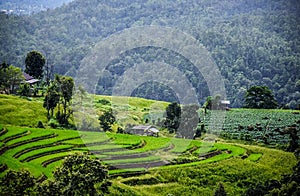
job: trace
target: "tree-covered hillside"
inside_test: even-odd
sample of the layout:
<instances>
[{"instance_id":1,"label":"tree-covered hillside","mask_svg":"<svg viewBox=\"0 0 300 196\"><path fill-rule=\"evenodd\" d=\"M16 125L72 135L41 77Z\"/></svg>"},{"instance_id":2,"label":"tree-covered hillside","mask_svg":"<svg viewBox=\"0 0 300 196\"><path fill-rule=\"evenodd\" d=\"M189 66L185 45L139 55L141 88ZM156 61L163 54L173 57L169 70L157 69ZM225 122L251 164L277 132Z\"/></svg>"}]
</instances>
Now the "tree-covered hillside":
<instances>
[{"instance_id":1,"label":"tree-covered hillside","mask_svg":"<svg viewBox=\"0 0 300 196\"><path fill-rule=\"evenodd\" d=\"M24 68L25 54L34 49L40 51L46 56L49 65L53 65L55 72L62 74L75 75L81 61L91 50L97 42L117 32L131 27L147 25L157 25L175 28L192 35L210 52L224 79L227 92L227 97L231 102L233 107L239 107L243 105L243 98L247 88L254 85L267 85L274 93L280 105L287 105L292 108L296 108L300 101L300 4L298 0L281 0L277 1L267 0L226 0L222 1L214 0L187 0L183 1L155 0L126 0L122 1L108 0L77 0L54 10L49 10L30 16L0 15L0 37L1 43L0 60ZM150 47L128 52L113 62L104 78L100 78L97 93L111 94L112 81L120 75L136 61L154 62L158 58L166 57L162 61L172 64L176 67L188 67L183 71L193 85L201 89L197 91L203 98L208 95L206 87L202 77L192 72L188 61L172 51L167 51L163 49ZM148 97L149 88L154 86L145 84L143 89L138 89L134 95ZM159 94L154 96L165 99L173 93L163 91L163 87L158 85ZM159 55L164 51L167 55Z\"/></svg>"}]
</instances>

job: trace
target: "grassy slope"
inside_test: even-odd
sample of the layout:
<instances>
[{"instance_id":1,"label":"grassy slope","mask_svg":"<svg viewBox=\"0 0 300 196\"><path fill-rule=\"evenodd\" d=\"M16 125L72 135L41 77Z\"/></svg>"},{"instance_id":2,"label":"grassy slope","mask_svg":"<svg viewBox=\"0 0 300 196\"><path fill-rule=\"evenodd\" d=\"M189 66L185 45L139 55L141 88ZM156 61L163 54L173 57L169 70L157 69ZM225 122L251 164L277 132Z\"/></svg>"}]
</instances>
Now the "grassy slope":
<instances>
[{"instance_id":1,"label":"grassy slope","mask_svg":"<svg viewBox=\"0 0 300 196\"><path fill-rule=\"evenodd\" d=\"M156 169L145 175L141 176L115 180L115 184L118 184L120 190L121 189L130 190L132 194L141 195L166 195L170 194L177 195L181 195L183 192L188 195L213 195L213 191L216 189L219 182L223 183L228 195L241 195L251 184L255 184L259 182L264 182L269 179L280 179L282 174L286 174L291 172L291 166L295 165L296 160L293 154L284 152L279 150L275 150L261 147L241 145L240 146L249 151L252 151L258 154L263 154L262 156L258 161L244 160L239 157L233 157L233 158L220 161L214 161L209 163L195 164L189 164L178 167L173 166L162 169ZM118 192L115 186L112 190Z\"/></svg>"},{"instance_id":2,"label":"grassy slope","mask_svg":"<svg viewBox=\"0 0 300 196\"><path fill-rule=\"evenodd\" d=\"M30 101L29 99L22 98L15 96L6 95L0 94L0 123L3 124L9 124L19 126L36 126L39 120L45 123L47 122L47 114L46 110L42 107L43 103L41 100L34 100Z\"/></svg>"},{"instance_id":3,"label":"grassy slope","mask_svg":"<svg viewBox=\"0 0 300 196\"><path fill-rule=\"evenodd\" d=\"M140 98L115 97L96 95L87 95L84 101L84 108L87 109L92 110L93 114L87 117L88 110L83 115L79 112L75 112L75 116L78 117L79 115L79 119L75 119L75 123L81 119L92 118L93 126L99 129L99 124L96 115L100 115L104 111L108 109L112 105L115 112L117 116L118 122L123 125L130 123L133 124L142 124L144 119L144 115L151 113L163 112L168 103L151 100L148 100ZM45 124L47 123L47 114L46 110L42 106L44 101L40 98L33 98L29 99L23 98L16 96L6 95L0 94L0 124L14 125L19 126L35 127L40 120ZM104 105L98 102L102 99L110 100L110 104ZM78 101L76 99L74 97L74 102Z\"/></svg>"},{"instance_id":4,"label":"grassy slope","mask_svg":"<svg viewBox=\"0 0 300 196\"><path fill-rule=\"evenodd\" d=\"M297 159L292 154L277 150L254 146L247 146L238 144L241 148L229 144L234 156L222 154L201 162L171 166L149 170L150 174L140 176L133 178L118 178L114 180L114 184L111 189L112 193L120 194L123 191L130 193L142 195L154 195L171 193L175 195L184 192L193 192L199 195L211 195L218 182L223 182L226 190L231 195L239 195L251 184L272 178L279 179L281 175L290 172ZM99 133L56 130L43 130L41 134L41 129L21 128L8 125L10 124L24 126L35 126L39 120L46 122L46 112L42 105L42 100L33 100L31 101L17 97L4 95L0 95L0 127L6 127L12 130L4 135L0 136L1 146L6 145L11 145L17 142L33 136L40 136L49 133L54 133L58 134L58 138L48 139L44 141L33 142L35 146L64 138L73 136L84 135L82 138L85 143L99 142ZM121 122L126 122L141 123L145 114L159 111L166 106L166 103L157 104L153 101L136 98L117 98L112 101L110 97L100 96L96 96L92 98L92 107L96 109L97 113L100 113L109 107L97 103L99 99L107 99L111 101L115 107L116 111L126 107L125 111L120 111L119 115L125 118L128 113L130 118ZM172 150L174 152L182 152L187 148L191 148L190 144L201 147L201 143L184 140L165 138L159 138L132 136L123 136L119 134L103 134L102 142L113 137L115 145L126 146L135 145L142 141L146 141L146 145L142 148L140 148L130 151L132 153L141 153L148 150L158 150L156 148L167 147L171 141L175 146ZM1 155L0 162L5 163L12 169L28 168L35 176L39 176L42 172L51 178L51 171L62 162L58 161L48 165L46 168L41 166L41 162L53 157L66 155L73 152L61 152L54 155L49 155L24 163L17 161L12 156L16 153L33 144L27 144L12 149ZM26 130L30 130L31 136L26 136L3 143L3 139L16 134L25 132ZM76 144L82 144L81 139L74 139L69 141L65 141L63 145ZM40 150L22 155L22 159L30 155L38 154ZM247 152L250 155L248 159L242 160L240 155ZM131 180L136 178L140 181L139 185L131 185ZM224 149L227 144L221 144L217 143L215 148ZM104 157L114 154L121 154L125 152L107 152ZM147 178L151 178L159 179L149 185ZM153 156L148 159L156 160ZM133 170L140 170L140 168L132 169ZM98 148L107 148L105 146Z\"/></svg>"}]
</instances>

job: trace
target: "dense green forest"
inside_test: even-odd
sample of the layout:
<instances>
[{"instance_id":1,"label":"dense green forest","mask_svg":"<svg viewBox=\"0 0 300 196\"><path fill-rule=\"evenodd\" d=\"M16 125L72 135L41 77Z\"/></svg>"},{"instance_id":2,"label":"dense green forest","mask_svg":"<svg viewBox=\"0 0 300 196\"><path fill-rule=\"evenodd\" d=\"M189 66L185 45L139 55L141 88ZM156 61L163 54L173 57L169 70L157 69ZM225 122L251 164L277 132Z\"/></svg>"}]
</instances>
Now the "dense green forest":
<instances>
[{"instance_id":1,"label":"dense green forest","mask_svg":"<svg viewBox=\"0 0 300 196\"><path fill-rule=\"evenodd\" d=\"M0 21L0 37L1 43L0 60L24 69L24 62L27 53L32 50L42 51L50 65L54 67L54 72L74 76L82 60L91 50L96 43L115 33L131 27L147 25L157 25L175 28L192 35L210 52L224 79L227 95L232 107L239 107L243 105L244 94L249 87L255 85L266 85L273 91L279 104L292 108L297 108L300 100L300 37L300 3L296 0L280 1L265 0L237 0L233 1L201 0L172 1L166 0L126 0L122 1L108 0L77 0L58 8L27 16L6 15L2 13ZM193 72L189 61L175 52L159 48L145 47L128 52L111 63L104 78L99 78L99 84L97 92L103 94L110 94L113 81L132 65L132 61L144 61L152 62L159 59L182 70L202 97L202 102L208 94L207 88L202 76ZM151 98L158 98L170 101L176 100L170 89L166 91L164 85L152 83L141 87L135 91L133 95ZM152 89L159 89L153 97L146 94Z\"/></svg>"}]
</instances>

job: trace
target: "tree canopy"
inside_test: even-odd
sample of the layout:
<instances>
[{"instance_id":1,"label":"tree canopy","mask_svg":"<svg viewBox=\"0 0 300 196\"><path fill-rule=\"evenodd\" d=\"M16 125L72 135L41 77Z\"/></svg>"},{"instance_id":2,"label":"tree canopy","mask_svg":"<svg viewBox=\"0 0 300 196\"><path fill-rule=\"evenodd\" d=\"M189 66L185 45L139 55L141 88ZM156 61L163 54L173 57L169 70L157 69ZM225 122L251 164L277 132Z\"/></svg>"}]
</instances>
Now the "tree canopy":
<instances>
[{"instance_id":1,"label":"tree canopy","mask_svg":"<svg viewBox=\"0 0 300 196\"><path fill-rule=\"evenodd\" d=\"M10 170L5 174L5 176L4 177L0 179L0 185L1 195L31 195L33 192L35 185L36 181L34 177L31 175L29 171L25 170L18 171Z\"/></svg>"},{"instance_id":2,"label":"tree canopy","mask_svg":"<svg viewBox=\"0 0 300 196\"><path fill-rule=\"evenodd\" d=\"M102 164L98 159L94 159L90 158L88 154L75 154L70 156L65 159L62 166L54 171L54 182L59 189L62 195L94 195L98 192L103 193L103 191L107 191L107 187L111 184L107 182L108 178L108 171Z\"/></svg>"},{"instance_id":3,"label":"tree canopy","mask_svg":"<svg viewBox=\"0 0 300 196\"><path fill-rule=\"evenodd\" d=\"M116 119L114 115L113 116L113 112L110 108L110 110L106 111L100 116L99 117L100 125L104 132L105 131L111 131L111 126L115 123Z\"/></svg>"},{"instance_id":4,"label":"tree canopy","mask_svg":"<svg viewBox=\"0 0 300 196\"><path fill-rule=\"evenodd\" d=\"M74 88L75 84L73 78L68 76L62 76L56 75L54 80L47 89L46 95L44 99L43 107L47 110L48 115L48 119L52 118L54 109L57 107L56 119L61 126L66 127L70 126L71 125L69 121L70 117L72 117L73 111L71 107L72 97L74 92Z\"/></svg>"},{"instance_id":5,"label":"tree canopy","mask_svg":"<svg viewBox=\"0 0 300 196\"><path fill-rule=\"evenodd\" d=\"M42 193L45 195L102 195L108 192L108 187L112 184L108 179L108 171L105 167L100 160L92 158L87 154L81 154L77 153L69 156L64 159L62 166L53 171L54 180L48 180L40 181L31 175L29 171L25 170L17 171L9 170L0 181L0 185L1 195L38 195Z\"/></svg>"},{"instance_id":6,"label":"tree canopy","mask_svg":"<svg viewBox=\"0 0 300 196\"><path fill-rule=\"evenodd\" d=\"M23 67L25 57L27 52L33 50L44 51L53 63L55 73L64 74L75 76L76 70L80 67L80 63L87 55L98 41L124 29L138 26L149 25L167 26L178 29L193 36L208 50L223 76L226 89L226 96L231 103L231 107L239 107L243 106L244 95L247 89L254 85L267 86L271 89L280 105L285 104L294 109L299 103L300 55L300 31L299 2L295 0L280 0L276 1L268 0L247 1L243 0L226 1L221 3L216 0L201 0L171 1L167 0L153 1L126 0L122 1L106 0L78 0L54 10L49 10L29 16L21 16L0 14L0 36L1 40L0 61L5 61L19 67ZM174 52L156 48L146 47L139 47L126 53L123 57L112 62L100 79L97 89L97 94L111 94L114 80L132 64L144 61L151 62L163 59L168 64L180 69L192 84L198 90L197 95L203 99L208 96L204 80L190 68L189 60ZM171 91L165 91L161 85L157 85L158 97L170 101L177 101L174 99L170 100ZM146 92L150 92L152 85L150 84L135 92L135 96L147 97ZM167 69L162 74L170 74Z\"/></svg>"},{"instance_id":7,"label":"tree canopy","mask_svg":"<svg viewBox=\"0 0 300 196\"><path fill-rule=\"evenodd\" d=\"M30 52L29 52L26 57L25 62L25 72L30 75L36 78L41 79L43 76L44 69L43 71L43 69L46 61L45 57L39 52L34 50Z\"/></svg>"},{"instance_id":8,"label":"tree canopy","mask_svg":"<svg viewBox=\"0 0 300 196\"><path fill-rule=\"evenodd\" d=\"M171 133L173 133L177 131L179 127L181 120L181 108L179 104L175 102L169 104L166 109L166 119L164 125L169 131Z\"/></svg>"},{"instance_id":9,"label":"tree canopy","mask_svg":"<svg viewBox=\"0 0 300 196\"><path fill-rule=\"evenodd\" d=\"M16 93L16 87L26 80L24 78L23 74L20 68L16 67L12 65L9 65L4 62L3 62L0 67L0 93L4 93L8 94L12 93Z\"/></svg>"},{"instance_id":10,"label":"tree canopy","mask_svg":"<svg viewBox=\"0 0 300 196\"><path fill-rule=\"evenodd\" d=\"M252 87L248 89L246 94L245 97L244 107L247 108L268 109L273 109L277 107L278 105L277 101L276 101L272 92L267 86L252 86Z\"/></svg>"}]
</instances>

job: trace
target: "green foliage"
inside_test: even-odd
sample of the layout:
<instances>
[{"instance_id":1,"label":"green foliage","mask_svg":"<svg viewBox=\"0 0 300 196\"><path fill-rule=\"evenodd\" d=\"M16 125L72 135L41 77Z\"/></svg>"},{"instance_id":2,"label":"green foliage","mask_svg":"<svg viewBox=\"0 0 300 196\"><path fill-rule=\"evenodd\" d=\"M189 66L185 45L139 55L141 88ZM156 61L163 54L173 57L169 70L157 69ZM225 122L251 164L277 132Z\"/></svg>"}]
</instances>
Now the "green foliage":
<instances>
[{"instance_id":1,"label":"green foliage","mask_svg":"<svg viewBox=\"0 0 300 196\"><path fill-rule=\"evenodd\" d=\"M94 195L97 193L97 188L99 188L95 186L100 183L100 188L98 191L102 192L106 192L109 185L111 185L107 181L108 176L108 172L99 160L95 159L91 159L88 155L84 154L75 154L66 158L63 163L62 167L61 167L54 171L54 179L55 185L59 188L61 195L87 195L85 194Z\"/></svg>"},{"instance_id":2,"label":"green foliage","mask_svg":"<svg viewBox=\"0 0 300 196\"><path fill-rule=\"evenodd\" d=\"M274 178L278 178L283 174L291 173L291 163L293 166L296 162L295 157L291 153L281 156L281 151L272 150L270 149L252 146L243 146L245 149L254 151L257 153L263 153L264 158L261 158L258 162L254 162L242 159L238 157L210 163L169 166L157 169L150 170L150 174L140 175L137 177L132 178L135 182L141 179L140 184L128 187L132 190L139 191L140 195L150 194L154 195L158 194L163 195L167 195L168 193L178 195L184 194L193 195L213 195L219 183L223 184L228 195L243 195L250 185L255 185L258 181L263 183L269 180L272 175ZM147 185L147 181L143 179L155 179L157 180L151 180L152 183L158 182L152 186ZM120 182L126 181L126 179L114 180L115 181ZM131 182L131 178L129 178L129 183ZM276 158L272 156L276 154Z\"/></svg>"},{"instance_id":3,"label":"green foliage","mask_svg":"<svg viewBox=\"0 0 300 196\"><path fill-rule=\"evenodd\" d=\"M60 125L58 121L56 119L52 118L48 121L48 125L52 128L56 128L60 127Z\"/></svg>"},{"instance_id":4,"label":"green foliage","mask_svg":"<svg viewBox=\"0 0 300 196\"><path fill-rule=\"evenodd\" d=\"M259 183L255 186L254 187L250 187L245 193L245 195L273 195L288 195L295 196L300 194L300 171L299 173L300 167L300 161L298 161L298 163L293 168L293 173L289 175L284 175L280 181L276 180L270 180L266 182L263 184Z\"/></svg>"},{"instance_id":5,"label":"green foliage","mask_svg":"<svg viewBox=\"0 0 300 196\"><path fill-rule=\"evenodd\" d=\"M176 132L179 127L181 120L181 108L179 104L174 102L170 104L169 104L166 109L166 118L164 126L168 129L170 133L172 133Z\"/></svg>"},{"instance_id":6,"label":"green foliage","mask_svg":"<svg viewBox=\"0 0 300 196\"><path fill-rule=\"evenodd\" d=\"M110 108L110 110L106 111L100 116L99 117L100 124L101 128L105 131L111 131L111 126L115 123L116 119L113 114L113 112Z\"/></svg>"},{"instance_id":7,"label":"green foliage","mask_svg":"<svg viewBox=\"0 0 300 196\"><path fill-rule=\"evenodd\" d=\"M8 15L1 13L0 18L1 24L0 28L2 44L1 53L1 61L5 60L22 68L24 61L24 55L29 50L35 49L47 52L47 57L51 56L55 65L55 72L63 74L77 69L81 61L90 51L90 46L102 39L122 30L139 25L161 25L183 30L196 38L211 53L223 76L227 91L227 95L233 107L242 107L245 89L253 85L266 85L270 87L279 103L284 105L291 102L294 107L298 100L294 98L299 88L295 85L299 78L299 74L295 74L299 69L299 28L298 3L294 1L266 1L260 0L255 2L239 0L219 4L216 0L209 1L203 0L192 0L184 2L163 0L155 2L151 1L142 2L135 0L130 2L130 6L127 6L126 2L84 0L65 5L58 9L50 10L29 16ZM99 79L100 83L97 92L103 94L108 94L112 90L114 80L128 67L125 65L140 58L153 62L153 59L166 59L170 65L181 64L182 71L187 75L189 80L199 89L199 96L208 97L207 90L200 90L206 86L204 81L190 69L186 71L189 62L178 54L172 55L170 51L164 53L159 50L158 55L142 46L116 63ZM153 90L150 83L141 90L139 96L150 95ZM156 86L160 97L169 98L170 90L165 94L162 86Z\"/></svg>"},{"instance_id":8,"label":"green foliage","mask_svg":"<svg viewBox=\"0 0 300 196\"><path fill-rule=\"evenodd\" d=\"M109 100L105 99L99 99L98 102L99 103L103 105L110 105L111 103Z\"/></svg>"},{"instance_id":9,"label":"green foliage","mask_svg":"<svg viewBox=\"0 0 300 196\"><path fill-rule=\"evenodd\" d=\"M36 182L34 177L32 176L31 175L29 171L25 170L17 171L9 170L5 175L4 177L0 179L0 194L3 195L30 195L35 192L33 192L34 187Z\"/></svg>"},{"instance_id":10,"label":"green foliage","mask_svg":"<svg viewBox=\"0 0 300 196\"><path fill-rule=\"evenodd\" d=\"M273 109L277 107L278 105L271 90L266 86L252 86L252 87L248 89L246 94L245 96L245 100L244 107L247 108L266 109Z\"/></svg>"},{"instance_id":11,"label":"green foliage","mask_svg":"<svg viewBox=\"0 0 300 196\"><path fill-rule=\"evenodd\" d=\"M290 136L290 139L289 144L287 148L287 151L292 152L297 152L295 151L299 150L299 138L298 134L300 131L300 123L298 123L298 126L296 125L295 124L287 127L282 131L279 130L279 133L282 134L286 134Z\"/></svg>"},{"instance_id":12,"label":"green foliage","mask_svg":"<svg viewBox=\"0 0 300 196\"><path fill-rule=\"evenodd\" d=\"M218 186L219 187L215 190L214 195L215 196L226 196L227 195L223 184L221 183L219 183Z\"/></svg>"},{"instance_id":13,"label":"green foliage","mask_svg":"<svg viewBox=\"0 0 300 196\"><path fill-rule=\"evenodd\" d=\"M32 76L35 78L42 79L44 70L43 70L46 60L44 56L39 52L35 50L32 51L28 53L27 54L25 61L25 72L31 76Z\"/></svg>"},{"instance_id":14,"label":"green foliage","mask_svg":"<svg viewBox=\"0 0 300 196\"><path fill-rule=\"evenodd\" d=\"M70 106L73 94L74 88L74 81L72 77L64 76L60 76L56 75L55 78L55 83L58 85L60 97L60 101L59 105L61 103L63 107L63 108L61 111L58 107L58 113L57 111L56 117L59 123L63 126L69 126L69 119L71 116L73 112Z\"/></svg>"},{"instance_id":15,"label":"green foliage","mask_svg":"<svg viewBox=\"0 0 300 196\"><path fill-rule=\"evenodd\" d=\"M43 106L47 111L47 118L49 119L53 117L54 110L58 104L60 99L59 89L56 83L52 83L48 88L46 92L46 94L44 100ZM50 112L51 110L51 114Z\"/></svg>"},{"instance_id":16,"label":"green foliage","mask_svg":"<svg viewBox=\"0 0 300 196\"><path fill-rule=\"evenodd\" d=\"M71 102L73 94L74 86L74 82L73 78L66 76L62 76L56 75L54 80L48 88L45 96L44 101L43 107L47 110L47 114L48 119L52 118L53 116L53 112L56 107L58 107L56 115L57 120L61 126L66 127L70 126L69 118L73 115L73 111L71 108ZM60 106L60 105L62 105L62 110ZM50 113L51 110L51 115Z\"/></svg>"},{"instance_id":17,"label":"green foliage","mask_svg":"<svg viewBox=\"0 0 300 196\"><path fill-rule=\"evenodd\" d=\"M20 68L16 67L12 65L9 65L4 62L1 64L0 71L0 93L12 94L16 93L16 90L17 86L24 82L24 77Z\"/></svg>"},{"instance_id":18,"label":"green foliage","mask_svg":"<svg viewBox=\"0 0 300 196\"><path fill-rule=\"evenodd\" d=\"M24 84L20 84L19 87L18 94L22 96L30 96L30 85L27 83L22 83Z\"/></svg>"},{"instance_id":19,"label":"green foliage","mask_svg":"<svg viewBox=\"0 0 300 196\"><path fill-rule=\"evenodd\" d=\"M43 182L39 182L31 175L29 171L25 170L17 171L10 170L6 173L4 177L0 179L1 195L34 195L42 191L43 194L50 195L93 195L106 193L108 192L108 188L111 184L108 180L108 172L99 160L95 159L91 159L88 155L84 154L73 154L75 155L68 156L63 162L62 166L58 168L54 171L54 180L48 180Z\"/></svg>"}]
</instances>

